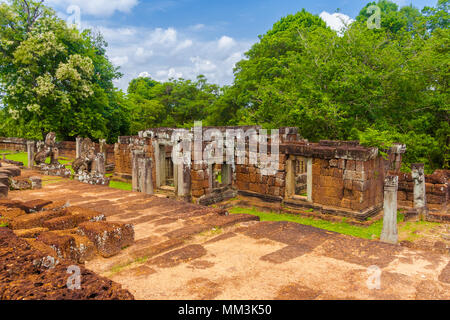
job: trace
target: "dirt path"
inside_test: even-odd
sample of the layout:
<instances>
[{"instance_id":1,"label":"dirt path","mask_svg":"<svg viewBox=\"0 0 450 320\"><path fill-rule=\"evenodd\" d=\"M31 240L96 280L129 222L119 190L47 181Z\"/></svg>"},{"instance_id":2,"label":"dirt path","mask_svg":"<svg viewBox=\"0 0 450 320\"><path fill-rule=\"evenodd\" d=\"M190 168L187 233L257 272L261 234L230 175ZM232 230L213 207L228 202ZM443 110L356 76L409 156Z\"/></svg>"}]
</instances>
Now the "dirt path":
<instances>
[{"instance_id":1,"label":"dirt path","mask_svg":"<svg viewBox=\"0 0 450 320\"><path fill-rule=\"evenodd\" d=\"M139 299L450 299L450 257L346 236L311 227L285 222L258 222L251 216L239 215L227 217L211 213L212 209L167 199L64 180L47 186L40 190L11 192L10 198L19 200L44 199L69 201L71 205L83 206L103 212L109 221L121 221L135 224L136 243L117 256L108 259L98 258L87 263L86 267L121 284ZM367 279L375 279L380 269L380 289L368 289Z\"/></svg>"}]
</instances>

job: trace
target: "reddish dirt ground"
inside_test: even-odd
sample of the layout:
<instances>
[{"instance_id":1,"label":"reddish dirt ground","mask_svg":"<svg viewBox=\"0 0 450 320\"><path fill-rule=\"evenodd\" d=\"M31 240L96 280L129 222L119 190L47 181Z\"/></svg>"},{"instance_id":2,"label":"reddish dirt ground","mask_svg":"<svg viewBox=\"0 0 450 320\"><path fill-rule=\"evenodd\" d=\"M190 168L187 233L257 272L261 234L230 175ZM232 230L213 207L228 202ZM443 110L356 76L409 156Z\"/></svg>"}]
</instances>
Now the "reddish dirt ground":
<instances>
[{"instance_id":1,"label":"reddish dirt ground","mask_svg":"<svg viewBox=\"0 0 450 320\"><path fill-rule=\"evenodd\" d=\"M450 259L448 255L415 250L393 245L350 237L306 226L285 222L258 222L254 217L242 215L232 216L220 216L212 209L159 197L89 185L67 180L44 186L42 190L11 192L9 198L20 200L44 199L69 201L70 204L94 209L105 214L108 221L131 223L135 225L135 243L112 258L97 258L86 263L87 268L119 283L138 299L355 299L450 299ZM371 265L380 269L380 289L369 289L368 280L375 278L377 274Z\"/></svg>"}]
</instances>

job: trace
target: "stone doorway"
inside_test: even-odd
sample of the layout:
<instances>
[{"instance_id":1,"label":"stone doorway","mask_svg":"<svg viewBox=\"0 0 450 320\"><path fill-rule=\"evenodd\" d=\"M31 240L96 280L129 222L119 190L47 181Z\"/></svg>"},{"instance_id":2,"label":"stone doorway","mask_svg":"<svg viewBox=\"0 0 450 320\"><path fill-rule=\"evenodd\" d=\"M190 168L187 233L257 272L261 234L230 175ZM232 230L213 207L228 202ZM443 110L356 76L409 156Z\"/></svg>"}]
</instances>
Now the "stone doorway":
<instances>
[{"instance_id":1,"label":"stone doorway","mask_svg":"<svg viewBox=\"0 0 450 320\"><path fill-rule=\"evenodd\" d=\"M286 193L286 197L289 199L299 200L308 202L312 202L312 159L299 156L290 155L287 161L287 166Z\"/></svg>"},{"instance_id":2,"label":"stone doorway","mask_svg":"<svg viewBox=\"0 0 450 320\"><path fill-rule=\"evenodd\" d=\"M172 146L165 144L158 145L157 168L157 175L159 179L157 179L157 187L164 190L171 191L175 192L177 182L175 178L175 167L173 163L171 154L172 150Z\"/></svg>"}]
</instances>

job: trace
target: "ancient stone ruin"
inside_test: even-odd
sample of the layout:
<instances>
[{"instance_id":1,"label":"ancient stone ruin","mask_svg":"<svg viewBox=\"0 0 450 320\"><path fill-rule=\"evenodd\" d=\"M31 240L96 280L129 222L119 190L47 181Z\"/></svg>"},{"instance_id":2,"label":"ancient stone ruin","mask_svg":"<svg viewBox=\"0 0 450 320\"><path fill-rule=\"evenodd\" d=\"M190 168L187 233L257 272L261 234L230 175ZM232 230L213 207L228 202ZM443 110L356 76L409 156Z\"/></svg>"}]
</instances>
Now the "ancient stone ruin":
<instances>
[{"instance_id":1,"label":"ancient stone ruin","mask_svg":"<svg viewBox=\"0 0 450 320\"><path fill-rule=\"evenodd\" d=\"M180 129L166 128L150 129L139 133L139 137L121 137L115 147L115 159L116 169L113 178L142 184L137 163L138 157L151 158L147 169L151 174L146 183L151 183L153 190L172 193L174 197L206 205L217 203L237 196L252 197L264 202L277 203L286 208L297 209L308 209L327 214L341 215L363 220L375 215L383 209L383 198L384 180L390 170L398 169L401 164L401 156L405 151L405 146L397 145L388 150L389 157L386 161L379 153L378 149L363 147L356 141L321 141L317 143L311 143L299 137L297 128L279 128L279 150L277 156L268 150L267 157L275 156L279 167L271 174L263 174L261 165L251 160L257 157L256 150L251 150L249 132L257 132L262 129L258 126L246 126L244 127L217 127L213 128L224 140L223 141L203 141L200 150L196 150L193 142L189 145L183 145L183 134ZM223 155L219 156L218 161L196 163L193 159L179 163L173 163L172 154L175 147L181 145L192 152L211 153L211 142L223 144ZM229 129L242 130L245 141L244 154L239 154L237 138L233 144L225 140ZM270 145L270 137L264 139L258 142ZM234 159L226 158L232 148ZM237 161L237 156L244 157L244 164ZM205 135L210 128L203 128L201 134ZM187 134L196 135L194 127ZM178 135L179 139L173 139L174 135Z\"/></svg>"},{"instance_id":2,"label":"ancient stone ruin","mask_svg":"<svg viewBox=\"0 0 450 320\"><path fill-rule=\"evenodd\" d=\"M37 151L34 157L34 161L35 165L33 167L41 172L45 175L58 176L65 177L67 178L71 176L71 171L66 168L63 164L60 164L58 160L59 152L58 148L56 146L56 134L52 132L48 133L44 142L40 141L37 144ZM50 163L48 164L46 163L46 159L50 156ZM32 148L30 143L30 145L30 151Z\"/></svg>"},{"instance_id":3,"label":"ancient stone ruin","mask_svg":"<svg viewBox=\"0 0 450 320\"><path fill-rule=\"evenodd\" d=\"M95 144L88 138L86 138L81 141L76 142L81 144L79 144L79 148L77 154L77 159L72 163L72 167L74 171L74 178L79 181L90 184L99 185L109 185L110 179L105 176L106 171L105 166L105 154L101 152L96 153Z\"/></svg>"}]
</instances>

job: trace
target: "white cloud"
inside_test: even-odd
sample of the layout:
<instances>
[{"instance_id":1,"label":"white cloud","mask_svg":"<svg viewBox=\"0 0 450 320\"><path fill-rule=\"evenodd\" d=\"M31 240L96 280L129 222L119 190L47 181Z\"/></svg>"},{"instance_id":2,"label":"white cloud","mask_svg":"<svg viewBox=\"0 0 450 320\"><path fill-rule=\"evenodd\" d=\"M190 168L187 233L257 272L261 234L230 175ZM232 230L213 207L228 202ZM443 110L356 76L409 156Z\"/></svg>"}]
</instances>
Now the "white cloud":
<instances>
[{"instance_id":1,"label":"white cloud","mask_svg":"<svg viewBox=\"0 0 450 320\"><path fill-rule=\"evenodd\" d=\"M96 29L102 33L109 44L107 53L113 63L121 67L120 71L125 75L115 84L120 88L126 91L129 81L139 76L148 76L159 81L165 81L171 78L195 79L200 74L205 75L210 82L222 85L229 84L233 81L233 69L236 63L244 58L244 54L250 47L253 42L236 40L226 36L216 40L208 41L198 39L195 34L186 30L182 32L174 28L158 28L154 29L133 27L111 28L102 27Z\"/></svg>"},{"instance_id":2,"label":"white cloud","mask_svg":"<svg viewBox=\"0 0 450 320\"><path fill-rule=\"evenodd\" d=\"M177 32L174 28L169 28L165 30L161 28L156 28L150 35L149 40L149 44L172 44L176 42L177 40Z\"/></svg>"},{"instance_id":3,"label":"white cloud","mask_svg":"<svg viewBox=\"0 0 450 320\"><path fill-rule=\"evenodd\" d=\"M144 78L148 77L152 78L151 77L150 73L149 73L145 71L143 72L142 72L137 76L140 77L144 77Z\"/></svg>"},{"instance_id":4,"label":"white cloud","mask_svg":"<svg viewBox=\"0 0 450 320\"><path fill-rule=\"evenodd\" d=\"M191 26L188 28L194 31L197 31L201 30L205 28L205 25L203 24L197 24L195 25Z\"/></svg>"},{"instance_id":5,"label":"white cloud","mask_svg":"<svg viewBox=\"0 0 450 320\"><path fill-rule=\"evenodd\" d=\"M355 21L348 16L344 14L338 13L328 14L330 13L323 11L320 15L320 16L332 30L334 30L340 32L348 25Z\"/></svg>"},{"instance_id":6,"label":"white cloud","mask_svg":"<svg viewBox=\"0 0 450 320\"><path fill-rule=\"evenodd\" d=\"M122 66L126 64L129 60L128 56L116 56L111 58L111 62L116 66Z\"/></svg>"},{"instance_id":7,"label":"white cloud","mask_svg":"<svg viewBox=\"0 0 450 320\"><path fill-rule=\"evenodd\" d=\"M218 48L223 50L228 49L234 46L235 44L235 42L233 38L226 36L222 36L218 42Z\"/></svg>"},{"instance_id":8,"label":"white cloud","mask_svg":"<svg viewBox=\"0 0 450 320\"><path fill-rule=\"evenodd\" d=\"M65 12L68 7L72 5L79 6L81 10L81 14L89 14L87 15L106 17L113 15L116 11L123 13L128 13L140 2L137 0L48 0L47 3L56 9Z\"/></svg>"}]
</instances>

